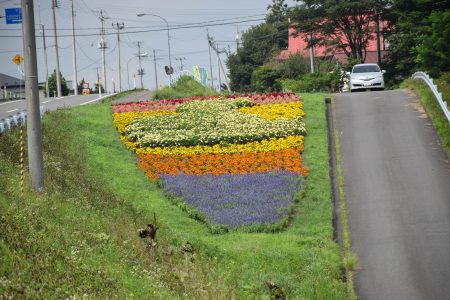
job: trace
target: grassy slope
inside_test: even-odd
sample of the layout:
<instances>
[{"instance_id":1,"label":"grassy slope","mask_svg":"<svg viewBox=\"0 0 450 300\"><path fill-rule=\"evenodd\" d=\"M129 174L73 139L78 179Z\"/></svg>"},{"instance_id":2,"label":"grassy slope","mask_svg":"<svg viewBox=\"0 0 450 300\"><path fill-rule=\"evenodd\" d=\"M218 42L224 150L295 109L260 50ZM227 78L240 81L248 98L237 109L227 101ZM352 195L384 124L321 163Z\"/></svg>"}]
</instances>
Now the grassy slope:
<instances>
[{"instance_id":1,"label":"grassy slope","mask_svg":"<svg viewBox=\"0 0 450 300\"><path fill-rule=\"evenodd\" d=\"M420 80L416 80L408 79L401 86L410 88L415 91L418 96L419 96L420 102L425 109L428 115L432 121L441 139L442 144L444 148L450 155L450 124L444 114L438 102L429 88L425 83ZM444 101L449 101L450 97L450 94L448 94L448 84L443 88L439 89L443 92ZM439 84L437 88L440 88Z\"/></svg>"},{"instance_id":2,"label":"grassy slope","mask_svg":"<svg viewBox=\"0 0 450 300\"><path fill-rule=\"evenodd\" d=\"M330 191L326 126L323 96L316 94L304 95L307 128L309 132L305 142L305 162L312 169L305 190L297 196L300 201L299 215L288 230L277 234L250 234L235 232L223 235L211 235L206 227L191 219L187 215L164 199L161 192L150 182L136 164L136 158L119 142L117 133L112 125L110 106L103 104L81 107L55 115L61 115L66 128L71 128L69 141L72 152L82 155L83 167L89 166L85 173L99 180L100 190L94 203L99 201L102 193L113 194L101 201L118 201L118 205L101 205L101 209L94 211L81 205L75 213L66 207L71 201L60 204L60 197L55 202L62 208L55 211L63 220L60 224L77 227L76 231L82 235L94 232L94 240L99 239L100 245L96 244L94 254L83 253L78 263L90 265L99 260L92 270L103 269L119 283L128 288L121 295L134 291L143 294L153 292L164 298L164 293L173 293L170 298L181 293L188 293L187 297L199 298L200 293L208 293L216 298L229 298L235 291L241 299L268 298L270 293L264 281L273 280L292 299L346 299L346 288L341 277L341 259L338 246L332 241L332 204L330 198ZM177 248L185 241L191 242L201 255L198 264L189 268L191 286L180 279L187 272L180 265L176 257L167 262L148 262L148 256L136 236L136 228L146 220L150 222L153 211L157 214L161 229L158 233L163 240L174 244ZM137 256L137 265L139 269L147 261L149 268L162 268L161 274L155 276L154 284L143 275L133 275L127 262L120 265L121 257L125 253L119 241L131 239L133 247L125 247L131 256ZM102 232L114 237L114 247L104 251ZM168 278L171 268L179 268L176 278ZM119 294L114 287L110 292L97 292L101 296ZM85 279L85 284L98 281L96 277ZM121 273L117 271L114 261L125 270ZM3 207L8 207L8 201L2 201ZM155 290L154 285L166 287ZM111 232L111 228L117 229L119 233ZM67 289L77 289L69 284ZM56 237L52 242L60 243ZM72 285L77 285L82 282L76 281ZM162 256L158 260L168 260ZM205 275L205 268L210 272ZM222 284L217 284L220 277Z\"/></svg>"},{"instance_id":3,"label":"grassy slope","mask_svg":"<svg viewBox=\"0 0 450 300\"><path fill-rule=\"evenodd\" d=\"M125 199L133 203L139 210L147 213L156 212L162 222L163 234L177 243L189 241L206 254L219 258L222 268L217 272L230 284L235 286L242 297L267 294L267 289L264 284L265 280L272 279L282 287L291 297L295 295L313 299L321 298L328 299L342 299L344 287L340 279L340 258L338 248L332 240L331 207L328 171L328 159L325 117L323 99L322 95L305 95L306 122L309 129L309 135L306 140L305 161L311 168L311 174L306 189L305 200L301 201L300 214L295 223L286 232L279 234L254 234L232 233L224 235L210 235L206 227L187 217L184 213L167 202L162 196L161 192L148 182L142 171L135 166L135 157L117 142L117 133L110 126L109 108L100 105L93 109L81 109L86 122L90 122L90 132L85 132L84 137L97 142L90 143L88 148L90 164L107 179L112 189Z\"/></svg>"}]
</instances>

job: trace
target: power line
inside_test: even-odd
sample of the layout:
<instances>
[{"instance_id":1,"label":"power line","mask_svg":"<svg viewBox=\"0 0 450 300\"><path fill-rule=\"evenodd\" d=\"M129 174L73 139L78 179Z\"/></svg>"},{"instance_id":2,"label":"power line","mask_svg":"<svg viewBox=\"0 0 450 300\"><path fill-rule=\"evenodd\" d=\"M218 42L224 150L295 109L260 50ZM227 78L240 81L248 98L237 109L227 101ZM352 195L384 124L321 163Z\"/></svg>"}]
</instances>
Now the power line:
<instances>
[{"instance_id":1,"label":"power line","mask_svg":"<svg viewBox=\"0 0 450 300\"><path fill-rule=\"evenodd\" d=\"M249 22L264 21L264 19L250 19L248 20L237 21L231 22L216 23L205 25L180 26L172 27L169 29L172 30L189 29L196 28L201 28L215 26L221 26L235 24L244 23ZM162 28L160 29L137 30L133 31L124 31L123 34L132 34L141 33L156 32L165 31L168 29L166 28ZM78 33L80 34L75 34L75 36L96 36L99 34L97 33L88 33L84 34L82 33ZM18 38L22 38L22 35L0 35L0 37ZM59 35L59 37L70 37L73 35L65 34L61 34L63 35ZM116 34L113 32L105 32L104 35L111 35Z\"/></svg>"}]
</instances>

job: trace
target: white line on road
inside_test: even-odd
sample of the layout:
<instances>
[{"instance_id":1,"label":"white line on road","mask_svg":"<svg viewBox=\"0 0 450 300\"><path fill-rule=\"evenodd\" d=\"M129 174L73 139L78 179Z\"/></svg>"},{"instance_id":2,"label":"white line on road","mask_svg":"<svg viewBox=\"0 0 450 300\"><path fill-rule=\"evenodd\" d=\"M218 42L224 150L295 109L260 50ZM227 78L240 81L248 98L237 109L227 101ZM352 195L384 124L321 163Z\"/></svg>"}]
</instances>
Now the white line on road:
<instances>
[{"instance_id":1,"label":"white line on road","mask_svg":"<svg viewBox=\"0 0 450 300\"><path fill-rule=\"evenodd\" d=\"M44 104L52 101L50 100L42 102L42 104Z\"/></svg>"},{"instance_id":2,"label":"white line on road","mask_svg":"<svg viewBox=\"0 0 450 300\"><path fill-rule=\"evenodd\" d=\"M12 112L20 110L18 109L12 109L14 110L7 111L7 113L11 113Z\"/></svg>"},{"instance_id":3,"label":"white line on road","mask_svg":"<svg viewBox=\"0 0 450 300\"><path fill-rule=\"evenodd\" d=\"M8 101L4 103L0 103L0 105L10 104L13 103L21 101L25 101L23 100L17 100L13 101Z\"/></svg>"},{"instance_id":4,"label":"white line on road","mask_svg":"<svg viewBox=\"0 0 450 300\"><path fill-rule=\"evenodd\" d=\"M109 94L95 99L94 100L88 101L84 103L80 104L80 106L92 103L103 99L108 97L116 95L116 93L111 93L113 94Z\"/></svg>"}]
</instances>

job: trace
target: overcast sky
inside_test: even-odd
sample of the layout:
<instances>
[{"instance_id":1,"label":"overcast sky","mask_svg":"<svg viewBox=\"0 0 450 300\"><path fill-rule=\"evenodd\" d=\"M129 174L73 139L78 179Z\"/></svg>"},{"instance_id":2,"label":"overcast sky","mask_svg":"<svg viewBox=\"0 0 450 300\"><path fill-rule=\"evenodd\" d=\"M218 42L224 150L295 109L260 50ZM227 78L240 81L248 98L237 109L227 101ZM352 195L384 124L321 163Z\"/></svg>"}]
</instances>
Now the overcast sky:
<instances>
[{"instance_id":1,"label":"overcast sky","mask_svg":"<svg viewBox=\"0 0 450 300\"><path fill-rule=\"evenodd\" d=\"M181 58L185 69L192 71L192 66L197 65L209 69L208 45L206 35L206 27L221 48L230 48L232 52L236 51L236 34L262 22L272 0L168 0L164 1L148 0L121 1L117 0L74 0L76 16L75 22L76 34L87 34L87 36L76 36L76 43L78 82L83 78L92 85L96 79L97 69L102 78L101 52L98 48L100 26L99 13L102 9L108 18L105 22L106 33L113 33L112 22L124 23L125 27L121 34L122 89L128 89L127 64L129 70L130 84L133 88L133 77L138 67L138 60L135 56L138 52L136 42L143 41L142 52L148 53L153 60L153 49L156 49L156 54L159 85L166 84L168 79L164 72L164 66L168 64L168 50L166 25L161 19L151 16L137 17L136 13L146 13L159 15L167 20L170 27L172 66L177 70L180 66L180 61L175 58ZM56 11L61 74L68 80L73 79L71 24L71 0L59 0L60 6ZM7 25L3 17L0 21L0 72L15 77L21 77L17 67L11 60L16 54L22 53L21 25ZM34 1L35 24L44 24L46 31L46 37L49 73L53 72L56 65L51 4L51 0ZM117 90L119 84L117 35L107 35L106 39L109 47L106 51L107 79L108 90L112 90L112 81L113 77ZM145 71L144 88L154 89L155 85L154 65L152 60L146 59L142 61ZM37 30L37 54L40 83L45 81L44 55L42 38ZM0 15L5 15L5 8L20 7L20 0L0 0ZM210 21L209 25L203 24L196 28L175 29L180 26ZM213 51L213 74L217 78L217 57ZM132 33L132 31L155 30L150 32ZM210 24L241 22L217 26ZM224 53L221 57L224 62L226 58ZM140 86L138 78L135 85Z\"/></svg>"}]
</instances>

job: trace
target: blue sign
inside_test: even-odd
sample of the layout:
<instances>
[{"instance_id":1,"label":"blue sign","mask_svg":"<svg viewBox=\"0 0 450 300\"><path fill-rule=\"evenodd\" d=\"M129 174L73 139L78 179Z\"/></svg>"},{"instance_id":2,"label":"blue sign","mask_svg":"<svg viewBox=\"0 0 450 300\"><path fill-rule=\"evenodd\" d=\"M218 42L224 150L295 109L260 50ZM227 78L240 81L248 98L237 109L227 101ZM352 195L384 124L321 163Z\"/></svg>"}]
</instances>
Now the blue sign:
<instances>
[{"instance_id":1,"label":"blue sign","mask_svg":"<svg viewBox=\"0 0 450 300\"><path fill-rule=\"evenodd\" d=\"M5 8L6 25L7 24L18 24L22 23L22 13L21 8Z\"/></svg>"}]
</instances>

